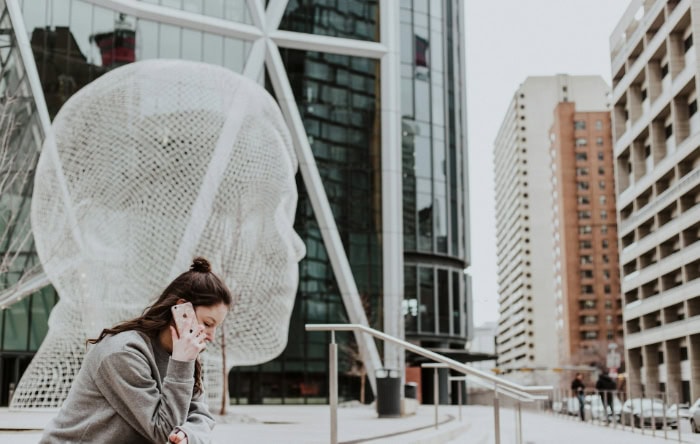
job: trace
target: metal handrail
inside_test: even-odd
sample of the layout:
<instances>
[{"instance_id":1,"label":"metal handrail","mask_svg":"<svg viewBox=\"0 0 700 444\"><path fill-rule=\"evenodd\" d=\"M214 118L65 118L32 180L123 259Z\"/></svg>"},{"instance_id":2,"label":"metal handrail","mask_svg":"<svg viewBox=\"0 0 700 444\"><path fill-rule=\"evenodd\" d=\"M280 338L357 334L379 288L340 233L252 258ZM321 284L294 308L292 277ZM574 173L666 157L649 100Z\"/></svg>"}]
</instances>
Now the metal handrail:
<instances>
[{"instance_id":1,"label":"metal handrail","mask_svg":"<svg viewBox=\"0 0 700 444\"><path fill-rule=\"evenodd\" d=\"M524 386L475 368L408 342L386 334L382 332L360 324L305 324L306 331L361 331L382 340L398 345L407 350L430 359L447 365L447 367L462 373L480 377L501 386L510 388L517 391L528 392L545 392L554 390L552 386Z\"/></svg>"},{"instance_id":2,"label":"metal handrail","mask_svg":"<svg viewBox=\"0 0 700 444\"><path fill-rule=\"evenodd\" d=\"M554 388L547 388L547 386L537 386L527 387L529 392L521 390L517 390L506 386L499 386L496 390L500 393L508 396L516 400L524 402L531 402L550 399L549 397L544 395L534 395L530 393L551 390ZM479 380L473 375L468 375L471 379L468 380L485 388L494 389L494 387ZM450 368L446 365L441 363L425 363L420 366L426 368L433 368L437 369L442 368ZM532 390L533 387L537 390Z\"/></svg>"},{"instance_id":3,"label":"metal handrail","mask_svg":"<svg viewBox=\"0 0 700 444\"><path fill-rule=\"evenodd\" d=\"M518 423L520 423L520 401L519 397L528 398L528 402L535 400L531 393L539 393L553 390L552 386L524 386L488 373L403 340L363 325L357 324L305 324L306 331L331 331L331 342L329 346L329 392L331 444L338 444L337 415L338 399L337 344L335 340L335 331L343 331L362 332L382 340L399 346L406 350L425 357L440 364L423 364L427 366L434 365L437 373L437 366L451 369L463 374L480 378L493 383L494 397L494 412L495 444L500 444L499 393L510 397L518 401ZM516 443L522 443L522 428L517 424Z\"/></svg>"}]
</instances>

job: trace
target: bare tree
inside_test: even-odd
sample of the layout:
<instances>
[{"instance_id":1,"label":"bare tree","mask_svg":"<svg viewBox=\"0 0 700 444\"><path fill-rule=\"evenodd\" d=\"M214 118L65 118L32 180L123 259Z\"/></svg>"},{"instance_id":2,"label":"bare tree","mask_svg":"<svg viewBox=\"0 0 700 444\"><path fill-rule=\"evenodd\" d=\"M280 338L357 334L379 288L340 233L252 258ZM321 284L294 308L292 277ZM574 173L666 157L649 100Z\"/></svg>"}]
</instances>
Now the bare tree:
<instances>
[{"instance_id":1,"label":"bare tree","mask_svg":"<svg viewBox=\"0 0 700 444\"><path fill-rule=\"evenodd\" d=\"M349 376L355 376L360 378L360 402L364 405L366 397L366 390L367 370L358 344L353 333L348 342L339 344L339 349L341 358L347 365L348 370L344 373ZM368 320L371 319L372 310L371 299L369 295L364 293L360 295L360 300ZM345 322L350 322L343 316Z\"/></svg>"}]
</instances>

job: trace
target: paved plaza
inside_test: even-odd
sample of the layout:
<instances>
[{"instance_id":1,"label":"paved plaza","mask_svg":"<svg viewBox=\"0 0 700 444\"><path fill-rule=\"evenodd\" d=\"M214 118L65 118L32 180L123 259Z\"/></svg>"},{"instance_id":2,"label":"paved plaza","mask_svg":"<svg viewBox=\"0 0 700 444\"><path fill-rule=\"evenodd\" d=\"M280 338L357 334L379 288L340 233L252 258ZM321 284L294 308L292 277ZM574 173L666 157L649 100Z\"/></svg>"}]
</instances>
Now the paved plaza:
<instances>
[{"instance_id":1,"label":"paved plaza","mask_svg":"<svg viewBox=\"0 0 700 444\"><path fill-rule=\"evenodd\" d=\"M339 441L345 444L373 443L402 444L423 444L456 443L487 444L494 443L493 408L485 406L467 406L462 409L462 422L458 417L458 408L454 406L439 406L439 429L434 429L434 410L432 406L421 406L416 415L394 419L378 419L372 407L358 406L339 409ZM319 444L329 442L329 411L327 406L257 406L232 406L228 417L220 418L214 433L215 443L294 444L298 443ZM678 431L669 429L664 439L664 431L656 431L655 438L647 428L643 436L637 428L634 432L607 426L580 422L574 418L556 417L546 413L523 411L523 444L646 444L678 442ZM41 429L56 412L11 412L6 409L0 409L0 442L16 444L35 444L41 435ZM501 410L501 444L516 444L515 411L505 408ZM691 434L688 424L684 422L681 428L681 443L700 443L700 435Z\"/></svg>"}]
</instances>

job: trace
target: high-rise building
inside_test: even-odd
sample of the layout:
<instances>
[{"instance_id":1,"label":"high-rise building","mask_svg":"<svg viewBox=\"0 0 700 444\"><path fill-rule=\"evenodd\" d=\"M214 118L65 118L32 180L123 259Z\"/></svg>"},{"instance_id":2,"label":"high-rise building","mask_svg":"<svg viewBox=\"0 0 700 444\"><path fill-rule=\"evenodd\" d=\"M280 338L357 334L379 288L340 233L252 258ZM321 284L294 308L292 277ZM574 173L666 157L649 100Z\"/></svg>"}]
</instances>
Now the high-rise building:
<instances>
[{"instance_id":1,"label":"high-rise building","mask_svg":"<svg viewBox=\"0 0 700 444\"><path fill-rule=\"evenodd\" d=\"M553 208L549 135L556 105L561 102L573 101L581 112L606 109L608 87L601 77L557 75L544 77L528 77L516 91L506 113L496 139L494 148L498 285L500 312L497 340L498 363L500 370L523 382L542 383L545 374L531 370L550 369L558 365L557 340L554 334L556 322L554 271Z\"/></svg>"},{"instance_id":2,"label":"high-rise building","mask_svg":"<svg viewBox=\"0 0 700 444\"><path fill-rule=\"evenodd\" d=\"M561 102L555 108L553 125L550 133L552 165L554 264L554 295L556 303L556 327L560 366L607 366L607 357L610 351L622 350L623 332L619 286L619 274L610 113L607 109L580 113L575 102Z\"/></svg>"},{"instance_id":3,"label":"high-rise building","mask_svg":"<svg viewBox=\"0 0 700 444\"><path fill-rule=\"evenodd\" d=\"M697 60L699 47L693 43L700 28L700 1L635 0L630 4L611 37L613 127L621 275L628 384L631 396L666 394L671 402L691 402L700 396L700 241L700 115L698 111L698 84L700 77Z\"/></svg>"},{"instance_id":4,"label":"high-rise building","mask_svg":"<svg viewBox=\"0 0 700 444\"><path fill-rule=\"evenodd\" d=\"M362 310L371 326L464 360L471 323L470 283L463 270L469 265L463 2L456 0L349 1L167 0L97 2L92 0L0 0L4 35L21 28L26 44L11 46L15 58L21 48L32 63L36 91L42 94L34 102L51 119L73 93L111 68L133 61L165 57L218 64L259 81L278 99L299 150L311 152L319 180L311 185L305 174L298 175L299 197L295 228L306 244L307 255L300 264L300 282L286 349L276 360L254 366L234 367L229 377L233 403L311 403L326 402L329 334L305 332L306 323L353 322ZM0 403L7 403L9 386L15 382L46 332L48 313L58 297L40 274L19 289L11 285L38 263L30 239L24 260L11 262L14 275L6 274L8 283L0 289L0 304L27 296L1 312L0 367L17 369L1 374ZM357 399L363 370L375 368L378 363L359 353L356 341L348 334L340 336L340 399ZM405 357L393 346L384 347L384 366L402 370ZM31 154L38 151L44 133L18 147ZM21 194L27 205L31 197L31 186ZM18 201L2 201L3 208Z\"/></svg>"}]
</instances>

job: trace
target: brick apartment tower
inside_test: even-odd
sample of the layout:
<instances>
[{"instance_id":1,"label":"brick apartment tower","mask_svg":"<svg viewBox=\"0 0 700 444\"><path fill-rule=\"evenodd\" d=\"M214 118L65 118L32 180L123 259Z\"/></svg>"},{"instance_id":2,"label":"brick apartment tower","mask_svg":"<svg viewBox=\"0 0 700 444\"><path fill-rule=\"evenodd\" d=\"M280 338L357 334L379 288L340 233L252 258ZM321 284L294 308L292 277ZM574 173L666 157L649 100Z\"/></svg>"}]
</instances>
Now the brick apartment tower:
<instances>
[{"instance_id":1,"label":"brick apartment tower","mask_svg":"<svg viewBox=\"0 0 700 444\"><path fill-rule=\"evenodd\" d=\"M498 356L497 365L500 371L511 379L524 384L553 384L560 378L551 370L559 366L557 335L553 334L556 323L556 312L554 274L553 209L554 205L551 178L550 130L553 124L553 111L560 102L574 102L580 111L607 110L609 87L600 76L572 76L560 74L553 76L531 76L519 85L505 114L494 144L494 154L499 313L496 348Z\"/></svg>"},{"instance_id":2,"label":"brick apartment tower","mask_svg":"<svg viewBox=\"0 0 700 444\"><path fill-rule=\"evenodd\" d=\"M554 264L554 273L559 359L563 367L585 365L606 366L606 356L611 348L617 353L623 352L623 329L619 273L611 127L610 113L606 111L590 112L577 112L574 102L562 102L555 108L553 125L550 133L552 164Z\"/></svg>"}]
</instances>

